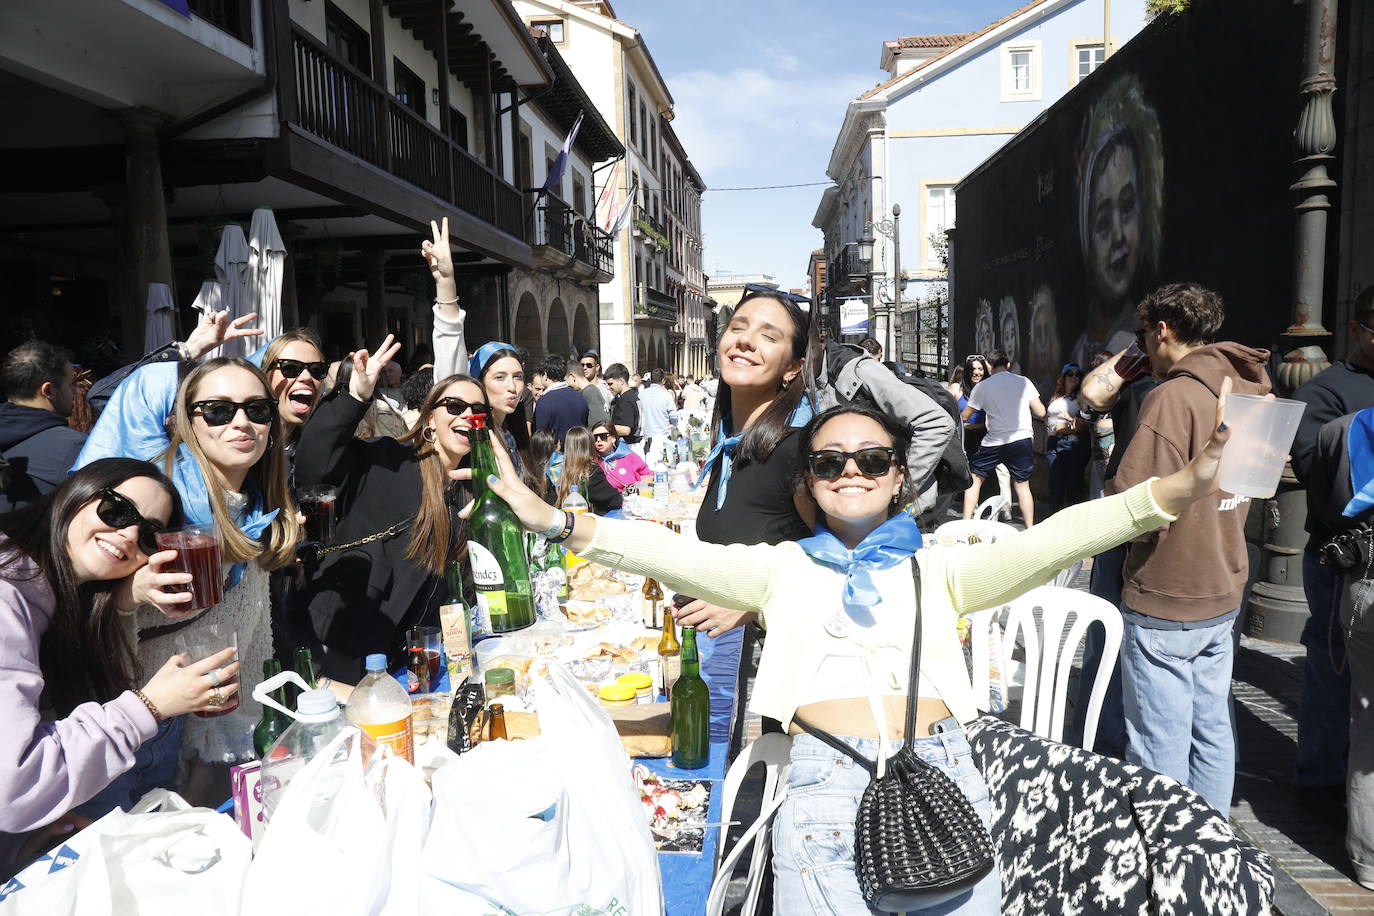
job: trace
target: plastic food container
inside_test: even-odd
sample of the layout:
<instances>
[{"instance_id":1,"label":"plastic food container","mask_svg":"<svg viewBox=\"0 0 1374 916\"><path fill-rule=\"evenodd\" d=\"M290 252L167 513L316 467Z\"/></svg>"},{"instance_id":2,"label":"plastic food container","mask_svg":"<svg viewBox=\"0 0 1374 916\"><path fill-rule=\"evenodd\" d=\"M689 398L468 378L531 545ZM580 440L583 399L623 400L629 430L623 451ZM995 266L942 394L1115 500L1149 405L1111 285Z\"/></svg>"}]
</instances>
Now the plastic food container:
<instances>
[{"instance_id":1,"label":"plastic food container","mask_svg":"<svg viewBox=\"0 0 1374 916\"><path fill-rule=\"evenodd\" d=\"M610 708L627 707L636 704L636 688L620 684L614 684L600 688L599 695L600 701L603 706Z\"/></svg>"},{"instance_id":2,"label":"plastic food container","mask_svg":"<svg viewBox=\"0 0 1374 916\"><path fill-rule=\"evenodd\" d=\"M632 688L635 692L636 703L647 704L655 701L652 688L653 680L649 674L632 672L620 676L617 680L617 684Z\"/></svg>"}]
</instances>

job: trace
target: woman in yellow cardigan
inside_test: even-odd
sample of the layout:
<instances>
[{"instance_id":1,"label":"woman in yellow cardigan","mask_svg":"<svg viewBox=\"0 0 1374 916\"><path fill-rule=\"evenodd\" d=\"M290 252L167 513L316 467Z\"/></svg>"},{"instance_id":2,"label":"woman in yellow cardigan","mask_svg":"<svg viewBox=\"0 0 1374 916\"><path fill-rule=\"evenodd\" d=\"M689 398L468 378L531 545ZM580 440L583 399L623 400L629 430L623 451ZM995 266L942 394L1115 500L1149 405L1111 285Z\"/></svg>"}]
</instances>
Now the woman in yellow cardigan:
<instances>
[{"instance_id":1,"label":"woman in yellow cardigan","mask_svg":"<svg viewBox=\"0 0 1374 916\"><path fill-rule=\"evenodd\" d=\"M972 760L962 726L978 715L956 634L956 615L1000 604L1047 580L1057 569L1171 522L1186 506L1216 489L1217 466L1227 434L1219 404L1216 431L1200 456L1181 472L1145 482L1125 493L1065 510L1043 525L990 545L920 551L920 532L902 508L913 496L904 466L904 430L883 414L858 405L833 408L814 418L799 438L807 469L798 487L814 501L819 519L814 537L776 545L732 546L701 543L649 523L574 516L553 508L522 485L502 455L503 475L489 484L514 510L527 530L565 538L572 551L608 566L654 576L668 586L726 607L758 611L769 633L749 703L751 711L780 720L794 734L788 792L774 828L775 912L868 913L853 870L853 828L858 802L870 778L868 771L799 728L794 716L833 734L882 765L903 738L909 656L917 606L910 559L914 554L920 570L922 651L915 750L957 782L987 825L991 818L987 786ZM1001 901L996 868L973 888L928 912L999 913Z\"/></svg>"}]
</instances>

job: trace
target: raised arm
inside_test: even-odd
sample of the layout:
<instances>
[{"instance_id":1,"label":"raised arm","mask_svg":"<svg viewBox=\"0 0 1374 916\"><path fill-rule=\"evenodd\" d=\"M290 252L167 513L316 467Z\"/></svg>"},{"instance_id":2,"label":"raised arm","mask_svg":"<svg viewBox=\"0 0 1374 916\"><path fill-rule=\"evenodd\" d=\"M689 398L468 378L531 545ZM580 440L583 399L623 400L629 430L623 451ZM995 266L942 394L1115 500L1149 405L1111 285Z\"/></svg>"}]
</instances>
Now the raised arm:
<instances>
[{"instance_id":1,"label":"raised arm","mask_svg":"<svg viewBox=\"0 0 1374 916\"><path fill-rule=\"evenodd\" d=\"M434 351L434 378L436 382L449 375L467 372L468 356L464 330L465 312L458 306L458 296L452 260L447 216L438 223L431 221L433 240L424 240L421 253L430 270L436 286L436 297L433 312L432 346Z\"/></svg>"},{"instance_id":2,"label":"raised arm","mask_svg":"<svg viewBox=\"0 0 1374 916\"><path fill-rule=\"evenodd\" d=\"M1091 409L1100 412L1108 411L1115 405L1127 383L1115 370L1118 362L1127 350L1123 349L1101 365L1086 371L1080 387L1079 401Z\"/></svg>"}]
</instances>

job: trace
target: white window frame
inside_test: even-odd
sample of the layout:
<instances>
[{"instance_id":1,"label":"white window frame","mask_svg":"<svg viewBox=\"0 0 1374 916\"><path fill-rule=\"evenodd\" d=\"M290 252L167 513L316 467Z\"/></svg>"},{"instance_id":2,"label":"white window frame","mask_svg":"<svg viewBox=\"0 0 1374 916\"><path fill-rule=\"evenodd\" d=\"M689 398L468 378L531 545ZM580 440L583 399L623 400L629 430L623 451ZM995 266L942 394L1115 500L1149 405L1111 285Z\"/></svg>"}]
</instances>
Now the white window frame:
<instances>
[{"instance_id":1,"label":"white window frame","mask_svg":"<svg viewBox=\"0 0 1374 916\"><path fill-rule=\"evenodd\" d=\"M559 17L548 17L533 20L529 23L530 27L544 29L546 35L552 43L560 47L566 46L568 29L566 20ZM558 25L562 38L554 39L552 31L549 26Z\"/></svg>"},{"instance_id":2,"label":"white window frame","mask_svg":"<svg viewBox=\"0 0 1374 916\"><path fill-rule=\"evenodd\" d=\"M1082 51L1094 48L1099 49L1103 55L1103 63L1105 63L1107 46L1101 37L1091 38L1071 39L1069 43L1070 49L1068 65L1068 83L1070 87L1077 85L1084 77L1079 76L1079 56ZM1094 70L1103 65L1099 63Z\"/></svg>"},{"instance_id":3,"label":"white window frame","mask_svg":"<svg viewBox=\"0 0 1374 916\"><path fill-rule=\"evenodd\" d=\"M926 279L942 276L930 239L931 234L938 230L930 216L931 191L938 190L943 191L953 198L954 187L960 179L951 177L923 179L919 182L920 196L920 206L918 225L921 240L919 278ZM952 209L948 214L949 218L943 229L949 229L956 225L956 211ZM957 209L957 198L953 203Z\"/></svg>"},{"instance_id":4,"label":"white window frame","mask_svg":"<svg viewBox=\"0 0 1374 916\"><path fill-rule=\"evenodd\" d=\"M1043 96L1043 88L1041 42L1037 40L1009 42L1001 46L1001 102L1040 101ZM1030 85L1027 90L1019 91L1014 87L1013 55L1018 53L1029 53L1029 77Z\"/></svg>"}]
</instances>

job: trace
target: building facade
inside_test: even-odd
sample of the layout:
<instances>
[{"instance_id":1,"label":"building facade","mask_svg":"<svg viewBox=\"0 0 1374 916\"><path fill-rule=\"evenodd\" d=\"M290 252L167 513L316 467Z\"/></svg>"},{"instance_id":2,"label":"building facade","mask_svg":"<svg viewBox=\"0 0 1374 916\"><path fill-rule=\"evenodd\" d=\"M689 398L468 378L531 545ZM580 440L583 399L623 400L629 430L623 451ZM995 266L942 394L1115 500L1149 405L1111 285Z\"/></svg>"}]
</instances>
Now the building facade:
<instances>
[{"instance_id":1,"label":"building facade","mask_svg":"<svg viewBox=\"0 0 1374 916\"><path fill-rule=\"evenodd\" d=\"M921 320L920 303L940 300L946 280L941 236L955 224L955 184L1055 101L1089 76L1104 59L1138 32L1145 22L1144 0L1120 0L1109 5L1086 0L1037 0L975 32L965 34L908 36L883 43L880 61L886 79L849 103L826 171L836 184L823 192L812 223L824 236L828 267L825 304L832 326L842 298L866 297L871 315L869 330L905 363L935 370L946 360L933 321ZM894 318L910 309L918 310L917 320ZM919 332L902 334L903 324ZM900 207L900 220L894 218L894 206Z\"/></svg>"},{"instance_id":2,"label":"building facade","mask_svg":"<svg viewBox=\"0 0 1374 916\"><path fill-rule=\"evenodd\" d=\"M642 371L655 367L686 369L690 345L693 298L686 248L679 258L674 252L674 240L680 231L685 247L688 236L696 240L695 260L701 256L699 202L704 185L675 138L669 139L674 101L640 31L618 19L609 0L514 0L517 10L530 27L545 30L627 152L620 161L598 173L595 186L599 224L605 229L629 198L631 211L622 231L613 241L615 280L600 286L601 363L621 362ZM689 176L681 183L695 188L670 214L668 199L678 189L668 175L669 159Z\"/></svg>"},{"instance_id":3,"label":"building facade","mask_svg":"<svg viewBox=\"0 0 1374 916\"><path fill-rule=\"evenodd\" d=\"M706 338L705 300L706 292L702 261L701 198L705 185L686 153L670 122L665 120L662 172L665 176L664 195L665 231L668 239L667 280L670 293L677 302L678 321L669 332L669 359L666 367L675 373L701 377L708 373L710 363Z\"/></svg>"},{"instance_id":4,"label":"building facade","mask_svg":"<svg viewBox=\"0 0 1374 916\"><path fill-rule=\"evenodd\" d=\"M0 141L6 177L0 187L0 305L13 317L0 348L31 336L67 344L79 353L84 339L116 335L127 359L141 352L148 283L166 283L175 291L184 336L196 316L187 306L209 276L220 230L262 206L273 209L288 250L282 302L284 324L314 327L333 357L395 332L409 355L427 346L433 286L417 251L433 220L448 217L470 340L509 338L517 328L509 284L513 271L545 271L545 284L565 279L583 288L610 277L613 267L590 246L566 245L582 261L563 278L536 254L530 182L517 173L518 138L536 129L563 137L569 101L581 92L506 0L461 0L441 6L422 0L124 0L97 4L24 0L0 7L0 71L14 87L0 102L11 122L27 126ZM545 348L577 333L595 343L596 294L572 293L562 321L548 299L523 339ZM588 186L597 160L619 156L619 144L604 126L585 125L562 192L573 197L578 179ZM529 179L542 179L542 158ZM544 101L525 111L534 93Z\"/></svg>"}]
</instances>

